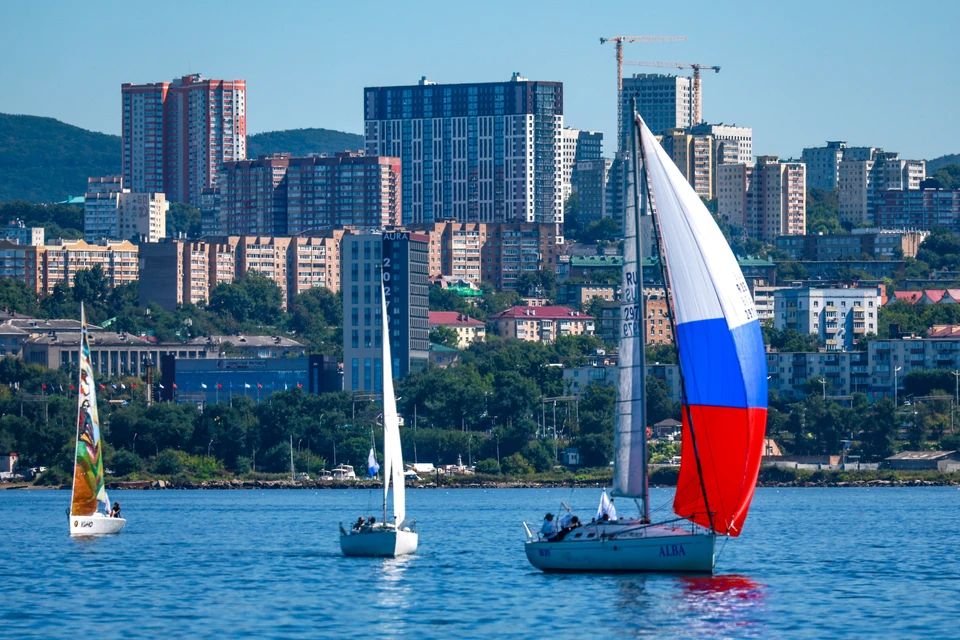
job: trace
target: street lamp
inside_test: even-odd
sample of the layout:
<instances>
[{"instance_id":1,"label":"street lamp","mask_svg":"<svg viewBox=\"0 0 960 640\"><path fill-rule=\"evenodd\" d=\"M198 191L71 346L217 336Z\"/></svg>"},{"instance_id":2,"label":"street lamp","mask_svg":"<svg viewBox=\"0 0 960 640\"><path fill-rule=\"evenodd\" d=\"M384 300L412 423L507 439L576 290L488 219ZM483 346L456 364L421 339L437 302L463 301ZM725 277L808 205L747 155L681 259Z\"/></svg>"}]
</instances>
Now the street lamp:
<instances>
[{"instance_id":1,"label":"street lamp","mask_svg":"<svg viewBox=\"0 0 960 640\"><path fill-rule=\"evenodd\" d=\"M207 455L208 458L210 455L210 451L212 444L214 440L212 437L208 444Z\"/></svg>"},{"instance_id":2,"label":"street lamp","mask_svg":"<svg viewBox=\"0 0 960 640\"><path fill-rule=\"evenodd\" d=\"M299 454L300 450L300 447L302 442L302 438L300 438L299 440L298 438L298 444L297 451Z\"/></svg>"},{"instance_id":3,"label":"street lamp","mask_svg":"<svg viewBox=\"0 0 960 640\"><path fill-rule=\"evenodd\" d=\"M826 381L823 377L818 381L821 383L823 391L823 399L825 402L826 398Z\"/></svg>"},{"instance_id":4,"label":"street lamp","mask_svg":"<svg viewBox=\"0 0 960 640\"><path fill-rule=\"evenodd\" d=\"M894 384L895 402L895 406L898 406L898 378L897 374L903 367L896 367L894 371Z\"/></svg>"}]
</instances>

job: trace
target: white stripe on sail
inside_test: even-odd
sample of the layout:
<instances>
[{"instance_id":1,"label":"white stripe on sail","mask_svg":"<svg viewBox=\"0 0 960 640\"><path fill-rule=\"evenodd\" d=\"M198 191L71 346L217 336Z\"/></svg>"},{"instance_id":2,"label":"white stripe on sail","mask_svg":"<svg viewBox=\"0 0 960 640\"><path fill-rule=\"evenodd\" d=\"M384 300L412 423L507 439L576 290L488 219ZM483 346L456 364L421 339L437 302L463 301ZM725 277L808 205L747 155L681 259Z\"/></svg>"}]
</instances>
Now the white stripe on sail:
<instances>
[{"instance_id":1,"label":"white stripe on sail","mask_svg":"<svg viewBox=\"0 0 960 640\"><path fill-rule=\"evenodd\" d=\"M739 266L723 235L699 197L662 148L646 125L638 117L647 172L649 176L660 229L663 251L669 270L677 324L725 317L729 328L733 329L756 319L754 304Z\"/></svg>"},{"instance_id":2,"label":"white stripe on sail","mask_svg":"<svg viewBox=\"0 0 960 640\"><path fill-rule=\"evenodd\" d=\"M405 492L399 424L392 372L392 361L390 345L390 333L388 323L388 312L383 288L381 288L382 306L383 336L382 352L384 451L384 501L388 498L391 481L394 487L393 494L393 514L398 528L405 519Z\"/></svg>"}]
</instances>

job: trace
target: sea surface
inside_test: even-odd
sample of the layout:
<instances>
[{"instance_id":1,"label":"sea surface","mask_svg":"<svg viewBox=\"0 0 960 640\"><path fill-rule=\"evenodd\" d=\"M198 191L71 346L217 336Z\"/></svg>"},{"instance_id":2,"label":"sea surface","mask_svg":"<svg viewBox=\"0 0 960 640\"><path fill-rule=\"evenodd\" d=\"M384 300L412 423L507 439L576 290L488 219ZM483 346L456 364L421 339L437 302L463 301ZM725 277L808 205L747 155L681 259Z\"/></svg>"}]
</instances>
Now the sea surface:
<instances>
[{"instance_id":1,"label":"sea surface","mask_svg":"<svg viewBox=\"0 0 960 640\"><path fill-rule=\"evenodd\" d=\"M718 545L717 572L712 576L644 575L546 575L529 566L523 551L523 519L537 527L546 511L559 512L561 500L587 518L594 514L601 494L597 489L408 489L408 517L416 518L421 538L417 555L394 560L343 558L339 552L338 522L351 523L360 514L381 516L381 492L366 490L113 491L129 524L120 536L97 539L70 539L65 511L70 497L67 491L0 491L0 627L5 638L334 637L509 638L634 637L739 638L960 637L960 491L952 487L758 489L743 536ZM653 490L651 503L669 508L672 490ZM618 499L621 515L630 506Z\"/></svg>"}]
</instances>

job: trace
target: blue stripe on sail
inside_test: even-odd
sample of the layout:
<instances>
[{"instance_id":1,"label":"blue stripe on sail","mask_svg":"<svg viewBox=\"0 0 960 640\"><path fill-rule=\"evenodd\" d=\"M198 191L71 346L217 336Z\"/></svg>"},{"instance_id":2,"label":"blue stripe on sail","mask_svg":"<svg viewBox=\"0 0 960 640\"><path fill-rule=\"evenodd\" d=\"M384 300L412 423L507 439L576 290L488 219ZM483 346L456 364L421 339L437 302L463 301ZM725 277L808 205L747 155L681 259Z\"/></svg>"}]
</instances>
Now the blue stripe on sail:
<instances>
[{"instance_id":1,"label":"blue stripe on sail","mask_svg":"<svg viewBox=\"0 0 960 640\"><path fill-rule=\"evenodd\" d=\"M716 406L742 408L767 406L767 381L766 362L761 331L759 321L754 320L731 331L723 318L682 323L678 325L678 344L688 403L693 405Z\"/></svg>"}]
</instances>

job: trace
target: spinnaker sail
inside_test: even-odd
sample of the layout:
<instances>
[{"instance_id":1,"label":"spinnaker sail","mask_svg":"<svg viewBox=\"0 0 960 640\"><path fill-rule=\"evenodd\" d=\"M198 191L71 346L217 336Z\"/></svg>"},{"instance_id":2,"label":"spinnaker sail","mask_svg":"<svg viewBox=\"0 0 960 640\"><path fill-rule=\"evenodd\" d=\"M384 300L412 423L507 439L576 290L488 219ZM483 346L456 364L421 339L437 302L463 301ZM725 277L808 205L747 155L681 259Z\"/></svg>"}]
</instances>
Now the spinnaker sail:
<instances>
[{"instance_id":1,"label":"spinnaker sail","mask_svg":"<svg viewBox=\"0 0 960 640\"><path fill-rule=\"evenodd\" d=\"M109 500L105 487L102 448L93 369L91 359L89 339L83 306L81 303L81 349L79 367L79 392L75 464L71 511L71 515L89 516L97 512L99 502L109 507Z\"/></svg>"},{"instance_id":2,"label":"spinnaker sail","mask_svg":"<svg viewBox=\"0 0 960 640\"><path fill-rule=\"evenodd\" d=\"M739 536L755 489L761 459L767 412L767 375L765 351L760 324L750 292L733 253L707 208L638 115L642 154L671 295L684 391L682 418L681 466L673 510L680 516L725 535Z\"/></svg>"}]
</instances>

